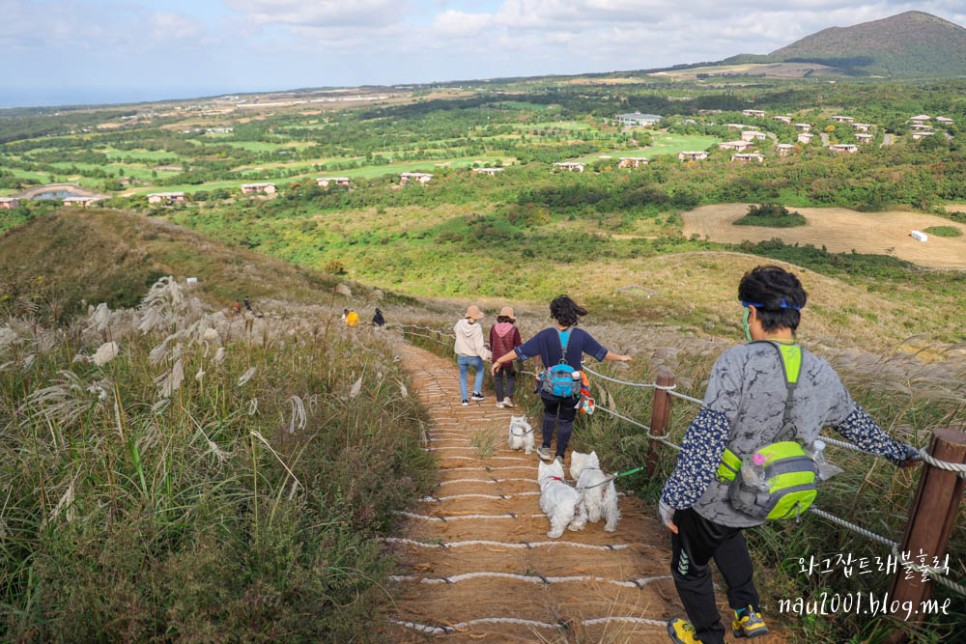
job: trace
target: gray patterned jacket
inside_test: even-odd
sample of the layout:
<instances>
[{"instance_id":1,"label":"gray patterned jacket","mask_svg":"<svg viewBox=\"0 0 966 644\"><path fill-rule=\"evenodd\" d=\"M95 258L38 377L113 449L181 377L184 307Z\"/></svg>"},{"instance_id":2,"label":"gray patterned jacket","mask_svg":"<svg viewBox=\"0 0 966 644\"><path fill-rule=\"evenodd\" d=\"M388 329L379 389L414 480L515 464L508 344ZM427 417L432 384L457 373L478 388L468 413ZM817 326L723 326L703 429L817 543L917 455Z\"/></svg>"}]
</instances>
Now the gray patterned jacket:
<instances>
[{"instance_id":1,"label":"gray patterned jacket","mask_svg":"<svg viewBox=\"0 0 966 644\"><path fill-rule=\"evenodd\" d=\"M693 507L702 517L719 524L735 527L750 527L763 522L733 508L728 499L728 484L716 480L716 472L726 446L739 455L747 455L768 443L763 437L774 436L781 428L787 389L778 351L764 343L752 343L730 349L720 356L713 367L702 408L687 430L675 468L664 487L661 500L672 508L683 509ZM806 445L814 441L823 427L830 426L848 440L869 453L882 456L899 465L906 457L905 446L887 435L850 396L833 369L827 362L803 349L801 370L794 394L794 405L791 416L799 431L798 440Z\"/></svg>"}]
</instances>

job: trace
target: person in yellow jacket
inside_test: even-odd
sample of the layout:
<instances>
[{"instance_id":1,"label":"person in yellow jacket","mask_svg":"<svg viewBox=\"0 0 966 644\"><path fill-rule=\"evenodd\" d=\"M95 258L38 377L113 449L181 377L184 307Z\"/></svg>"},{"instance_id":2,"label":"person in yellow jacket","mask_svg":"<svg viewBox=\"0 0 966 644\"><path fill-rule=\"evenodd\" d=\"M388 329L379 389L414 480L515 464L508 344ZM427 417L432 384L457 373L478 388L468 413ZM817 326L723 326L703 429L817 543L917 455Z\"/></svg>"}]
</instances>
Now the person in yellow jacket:
<instances>
[{"instance_id":1,"label":"person in yellow jacket","mask_svg":"<svg viewBox=\"0 0 966 644\"><path fill-rule=\"evenodd\" d=\"M347 315L346 313L345 322L346 326L351 328L357 326L359 322L359 317L357 313L353 309L349 309Z\"/></svg>"}]
</instances>

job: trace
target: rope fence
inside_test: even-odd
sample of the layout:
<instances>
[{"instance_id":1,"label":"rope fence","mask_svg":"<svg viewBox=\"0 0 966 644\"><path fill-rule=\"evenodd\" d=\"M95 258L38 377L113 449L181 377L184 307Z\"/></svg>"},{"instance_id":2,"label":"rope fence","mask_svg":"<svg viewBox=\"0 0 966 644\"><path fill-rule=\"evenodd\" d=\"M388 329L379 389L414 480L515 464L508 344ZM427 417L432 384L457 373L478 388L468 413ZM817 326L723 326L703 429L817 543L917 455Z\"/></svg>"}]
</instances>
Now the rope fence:
<instances>
[{"instance_id":1,"label":"rope fence","mask_svg":"<svg viewBox=\"0 0 966 644\"><path fill-rule=\"evenodd\" d=\"M886 538L858 525L812 505L808 511L832 523L890 548L894 556L901 559L900 544L893 540ZM920 565L903 559L903 567L927 576L933 581L966 596L966 586L956 583L944 576L949 568ZM600 374L584 366L584 370L602 379L618 384L640 388L649 388L666 391L670 395L702 406L704 401L674 391L674 387L663 387L655 383L632 383L623 381ZM653 435L650 427L641 422L623 415L616 411L598 405L597 409L645 430L647 438L658 441L680 452L681 447L662 436ZM935 458L922 448L918 448L918 455L920 459L936 468L956 473L960 478L966 478L966 464L953 463ZM828 444L863 454L869 453L851 443L823 436L822 440Z\"/></svg>"},{"instance_id":2,"label":"rope fence","mask_svg":"<svg viewBox=\"0 0 966 644\"><path fill-rule=\"evenodd\" d=\"M876 533L812 505L807 510L825 520L890 548L893 554L899 558L900 543ZM601 380L623 386L640 389L652 389L665 392L669 396L700 405L704 404L703 400L678 392L675 385L666 386L653 382L635 382L618 379L599 372L584 365L583 370ZM949 572L947 568L920 565L910 561L903 561L903 567L928 576L931 580L966 596L966 586L947 579L944 574ZM598 405L595 408L633 426L644 430L648 439L660 443L679 452L682 448L665 437L653 434L650 426L638 420L621 413L617 410ZM966 479L966 464L951 462L935 458L923 448L918 448L918 458L933 467L956 474L961 479ZM409 328L430 331L439 336L454 338L451 334L442 333L435 329L410 325L402 325L404 334L408 334L429 339L444 344L440 339L405 330ZM840 448L868 455L866 451L849 442L823 436L822 440L826 443ZM521 373L537 376L535 373L526 371Z\"/></svg>"},{"instance_id":3,"label":"rope fence","mask_svg":"<svg viewBox=\"0 0 966 644\"><path fill-rule=\"evenodd\" d=\"M616 580L593 575L549 576L531 572L526 574L481 571L483 572L470 572L443 577L420 577L412 575L396 575L389 578L392 582L413 582L430 585L437 584L456 584L461 582L484 578L495 579L507 579L527 583L548 585L562 583L582 583L591 582L600 584L604 583L626 588L635 588L642 589L653 582L673 580L670 575L626 580Z\"/></svg>"}]
</instances>

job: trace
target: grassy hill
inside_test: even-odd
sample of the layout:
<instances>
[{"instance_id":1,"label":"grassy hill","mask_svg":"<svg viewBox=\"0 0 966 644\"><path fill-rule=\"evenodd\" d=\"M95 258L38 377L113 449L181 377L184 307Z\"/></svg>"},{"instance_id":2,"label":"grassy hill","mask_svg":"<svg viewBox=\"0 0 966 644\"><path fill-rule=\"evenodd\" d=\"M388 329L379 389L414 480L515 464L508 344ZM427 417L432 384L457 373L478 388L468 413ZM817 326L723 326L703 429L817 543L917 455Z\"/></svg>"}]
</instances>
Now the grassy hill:
<instances>
[{"instance_id":1,"label":"grassy hill","mask_svg":"<svg viewBox=\"0 0 966 644\"><path fill-rule=\"evenodd\" d=\"M112 307L136 305L158 278L169 274L181 282L189 276L199 278L196 292L211 303L223 306L246 297L258 302L283 296L289 301L312 303L320 293L331 293L338 280L320 273L296 268L289 264L237 247L231 247L161 220L110 210L87 210L81 213L67 210L35 219L0 236L0 297L16 310L41 307L63 318L84 308L84 303L97 304L103 301Z\"/></svg>"},{"instance_id":2,"label":"grassy hill","mask_svg":"<svg viewBox=\"0 0 966 644\"><path fill-rule=\"evenodd\" d=\"M766 58L767 62L812 62L828 65L851 73L884 75L894 77L932 77L963 76L966 72L966 28L923 12L910 11L891 17L847 27L833 27L823 30L770 53Z\"/></svg>"},{"instance_id":3,"label":"grassy hill","mask_svg":"<svg viewBox=\"0 0 966 644\"><path fill-rule=\"evenodd\" d=\"M390 336L363 326L348 334L338 320L342 301L333 301L332 281L240 249L234 249L162 222L111 211L67 212L42 217L0 237L0 435L0 486L5 491L0 554L0 640L134 641L169 640L292 641L367 641L389 606L384 589L392 564L377 538L391 531L397 510L427 491L435 468L420 444L424 412L402 384L406 376L393 356ZM219 310L220 300L249 295L261 316L251 320ZM82 302L112 302L87 314ZM186 288L180 277L199 276L198 287ZM160 274L179 277L150 283Z\"/></svg>"}]
</instances>

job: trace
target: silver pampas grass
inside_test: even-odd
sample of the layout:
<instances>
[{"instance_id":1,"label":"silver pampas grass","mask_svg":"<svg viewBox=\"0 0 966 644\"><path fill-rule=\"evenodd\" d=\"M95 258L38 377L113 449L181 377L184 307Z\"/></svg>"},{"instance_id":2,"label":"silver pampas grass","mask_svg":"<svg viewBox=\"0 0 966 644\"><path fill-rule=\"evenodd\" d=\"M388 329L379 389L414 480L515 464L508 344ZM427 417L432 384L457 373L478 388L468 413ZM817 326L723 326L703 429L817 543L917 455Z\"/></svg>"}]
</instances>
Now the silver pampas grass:
<instances>
[{"instance_id":1,"label":"silver pampas grass","mask_svg":"<svg viewBox=\"0 0 966 644\"><path fill-rule=\"evenodd\" d=\"M119 353L119 347L118 343L113 341L102 344L96 351L91 358L91 361L98 367L103 366L113 360Z\"/></svg>"}]
</instances>

